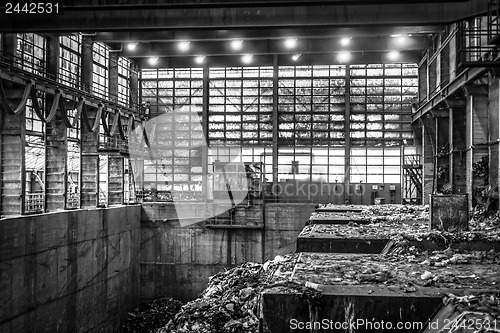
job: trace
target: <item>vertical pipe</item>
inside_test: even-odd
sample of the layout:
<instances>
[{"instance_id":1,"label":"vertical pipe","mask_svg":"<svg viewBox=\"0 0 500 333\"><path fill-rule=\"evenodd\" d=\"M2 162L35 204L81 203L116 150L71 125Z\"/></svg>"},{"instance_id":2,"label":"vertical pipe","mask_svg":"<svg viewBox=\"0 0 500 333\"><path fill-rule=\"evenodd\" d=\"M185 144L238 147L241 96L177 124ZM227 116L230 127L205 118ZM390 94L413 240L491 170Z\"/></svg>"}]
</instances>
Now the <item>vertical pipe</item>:
<instances>
[{"instance_id":1,"label":"vertical pipe","mask_svg":"<svg viewBox=\"0 0 500 333\"><path fill-rule=\"evenodd\" d=\"M208 197L207 193L209 177L208 179L208 166L209 160L208 151L210 143L209 140L209 126L208 122L209 104L209 69L206 64L203 68L203 82L202 113L202 126L205 140L206 144L202 148L202 198L206 201Z\"/></svg>"},{"instance_id":2,"label":"vertical pipe","mask_svg":"<svg viewBox=\"0 0 500 333\"><path fill-rule=\"evenodd\" d=\"M279 68L278 59L278 55L274 55L273 60L273 109L272 113L273 125L272 158L273 185L273 191L277 187L278 183L278 161L279 153L278 148L279 132L278 128L279 124L278 85L278 78Z\"/></svg>"},{"instance_id":3,"label":"vertical pipe","mask_svg":"<svg viewBox=\"0 0 500 333\"><path fill-rule=\"evenodd\" d=\"M350 168L351 148L350 125L350 70L350 66L346 64L345 81L345 118L344 122L345 138L345 144L344 149L345 157L344 162L345 166L344 177L344 202L349 201L350 185Z\"/></svg>"}]
</instances>

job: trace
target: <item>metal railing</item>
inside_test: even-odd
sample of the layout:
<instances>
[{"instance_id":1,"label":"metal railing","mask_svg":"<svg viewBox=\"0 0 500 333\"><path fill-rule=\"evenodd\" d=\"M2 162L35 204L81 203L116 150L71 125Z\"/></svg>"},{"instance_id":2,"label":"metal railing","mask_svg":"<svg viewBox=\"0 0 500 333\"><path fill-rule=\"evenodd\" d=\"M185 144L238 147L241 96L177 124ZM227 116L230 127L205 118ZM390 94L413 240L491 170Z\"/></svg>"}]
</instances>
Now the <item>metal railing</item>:
<instances>
[{"instance_id":1,"label":"metal railing","mask_svg":"<svg viewBox=\"0 0 500 333\"><path fill-rule=\"evenodd\" d=\"M45 194L43 193L26 193L25 196L25 206L24 213L42 213L44 210Z\"/></svg>"}]
</instances>

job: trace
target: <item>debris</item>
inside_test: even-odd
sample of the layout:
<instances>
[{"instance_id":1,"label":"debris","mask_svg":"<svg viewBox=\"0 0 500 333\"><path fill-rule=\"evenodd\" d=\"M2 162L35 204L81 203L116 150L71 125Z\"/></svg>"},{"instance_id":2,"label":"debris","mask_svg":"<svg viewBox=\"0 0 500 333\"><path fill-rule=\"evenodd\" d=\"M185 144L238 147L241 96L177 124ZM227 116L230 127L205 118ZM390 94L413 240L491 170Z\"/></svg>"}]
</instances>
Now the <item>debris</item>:
<instances>
[{"instance_id":1,"label":"debris","mask_svg":"<svg viewBox=\"0 0 500 333\"><path fill-rule=\"evenodd\" d=\"M134 333L138 332L143 333L151 333L156 332L157 329L167 324L181 308L182 302L169 298L164 297L155 300L150 303L140 303L136 308L129 312L122 330L125 333Z\"/></svg>"},{"instance_id":2,"label":"debris","mask_svg":"<svg viewBox=\"0 0 500 333\"><path fill-rule=\"evenodd\" d=\"M260 294L264 291L273 288L284 288L288 290L299 291L310 302L318 302L321 294L317 291L299 284L289 282L298 256L296 253L282 256L278 256L274 259L263 264L247 263L224 272L219 273L209 279L208 286L198 299L189 302L183 306L168 325L158 330L157 333L180 333L191 332L214 333L258 333L258 311Z\"/></svg>"}]
</instances>

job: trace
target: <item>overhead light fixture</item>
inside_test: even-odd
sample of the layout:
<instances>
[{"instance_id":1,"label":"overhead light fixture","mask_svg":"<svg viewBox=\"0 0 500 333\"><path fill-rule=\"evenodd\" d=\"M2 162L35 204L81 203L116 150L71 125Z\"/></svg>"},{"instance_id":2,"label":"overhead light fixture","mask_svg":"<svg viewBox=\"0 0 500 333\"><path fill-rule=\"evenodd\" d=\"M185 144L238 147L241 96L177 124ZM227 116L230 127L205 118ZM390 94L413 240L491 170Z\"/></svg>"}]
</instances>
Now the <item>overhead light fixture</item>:
<instances>
[{"instance_id":1,"label":"overhead light fixture","mask_svg":"<svg viewBox=\"0 0 500 333\"><path fill-rule=\"evenodd\" d=\"M292 56L292 60L294 61L297 61L301 56L301 54L295 54Z\"/></svg>"},{"instance_id":2,"label":"overhead light fixture","mask_svg":"<svg viewBox=\"0 0 500 333\"><path fill-rule=\"evenodd\" d=\"M245 64L250 64L252 61L253 55L249 54L245 55L244 54L241 58L242 62Z\"/></svg>"},{"instance_id":3,"label":"overhead light fixture","mask_svg":"<svg viewBox=\"0 0 500 333\"><path fill-rule=\"evenodd\" d=\"M190 46L190 42L188 41L182 41L178 43L178 48L181 52L185 52L189 50Z\"/></svg>"},{"instance_id":4,"label":"overhead light fixture","mask_svg":"<svg viewBox=\"0 0 500 333\"><path fill-rule=\"evenodd\" d=\"M127 44L127 49L131 51L135 50L138 44L137 42L132 42Z\"/></svg>"},{"instance_id":5,"label":"overhead light fixture","mask_svg":"<svg viewBox=\"0 0 500 333\"><path fill-rule=\"evenodd\" d=\"M198 56L195 58L195 62L198 64L203 64L205 60L206 57L204 56L200 56L202 55Z\"/></svg>"},{"instance_id":6,"label":"overhead light fixture","mask_svg":"<svg viewBox=\"0 0 500 333\"><path fill-rule=\"evenodd\" d=\"M150 57L149 59L148 57L148 62L151 66L155 66L158 63L159 57Z\"/></svg>"},{"instance_id":7,"label":"overhead light fixture","mask_svg":"<svg viewBox=\"0 0 500 333\"><path fill-rule=\"evenodd\" d=\"M396 39L399 43L401 43L405 41L407 36L405 35L398 34L395 34L391 35L391 37Z\"/></svg>"},{"instance_id":8,"label":"overhead light fixture","mask_svg":"<svg viewBox=\"0 0 500 333\"><path fill-rule=\"evenodd\" d=\"M289 49L295 48L297 44L297 39L295 38L287 38L284 42L285 47Z\"/></svg>"},{"instance_id":9,"label":"overhead light fixture","mask_svg":"<svg viewBox=\"0 0 500 333\"><path fill-rule=\"evenodd\" d=\"M401 54L397 51L390 51L387 56L389 60L394 61L398 59L399 59L400 55Z\"/></svg>"},{"instance_id":10,"label":"overhead light fixture","mask_svg":"<svg viewBox=\"0 0 500 333\"><path fill-rule=\"evenodd\" d=\"M347 62L351 59L351 53L346 51L342 51L337 54L337 60L342 63Z\"/></svg>"},{"instance_id":11,"label":"overhead light fixture","mask_svg":"<svg viewBox=\"0 0 500 333\"><path fill-rule=\"evenodd\" d=\"M242 48L243 40L232 40L230 43L231 49L237 51L241 49Z\"/></svg>"},{"instance_id":12,"label":"overhead light fixture","mask_svg":"<svg viewBox=\"0 0 500 333\"><path fill-rule=\"evenodd\" d=\"M340 42L341 46L345 46L349 45L350 41L351 41L351 37L344 37L340 39Z\"/></svg>"}]
</instances>

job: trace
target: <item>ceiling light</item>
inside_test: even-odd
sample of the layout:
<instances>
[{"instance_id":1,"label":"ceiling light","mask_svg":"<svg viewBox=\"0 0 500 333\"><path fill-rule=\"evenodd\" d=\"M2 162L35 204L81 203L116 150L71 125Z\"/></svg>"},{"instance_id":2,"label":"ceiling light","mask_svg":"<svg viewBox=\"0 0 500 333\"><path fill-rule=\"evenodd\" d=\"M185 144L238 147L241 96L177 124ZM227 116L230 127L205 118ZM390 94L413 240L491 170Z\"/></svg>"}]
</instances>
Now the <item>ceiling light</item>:
<instances>
[{"instance_id":1,"label":"ceiling light","mask_svg":"<svg viewBox=\"0 0 500 333\"><path fill-rule=\"evenodd\" d=\"M198 56L195 58L195 62L198 64L203 64L205 60L205 56L200 56L202 55Z\"/></svg>"},{"instance_id":2,"label":"ceiling light","mask_svg":"<svg viewBox=\"0 0 500 333\"><path fill-rule=\"evenodd\" d=\"M340 43L342 46L346 46L350 43L351 39L351 37L343 37L342 39L341 37Z\"/></svg>"},{"instance_id":3,"label":"ceiling light","mask_svg":"<svg viewBox=\"0 0 500 333\"><path fill-rule=\"evenodd\" d=\"M390 51L388 54L388 59L392 61L394 61L398 59L399 59L400 53L397 51Z\"/></svg>"},{"instance_id":4,"label":"ceiling light","mask_svg":"<svg viewBox=\"0 0 500 333\"><path fill-rule=\"evenodd\" d=\"M337 60L340 62L348 62L351 58L351 53L346 51L342 51L344 52L339 52L337 55Z\"/></svg>"},{"instance_id":5,"label":"ceiling light","mask_svg":"<svg viewBox=\"0 0 500 333\"><path fill-rule=\"evenodd\" d=\"M178 48L181 52L185 52L188 51L190 46L190 42L188 41L182 41L178 43Z\"/></svg>"},{"instance_id":6,"label":"ceiling light","mask_svg":"<svg viewBox=\"0 0 500 333\"><path fill-rule=\"evenodd\" d=\"M295 54L292 56L292 60L294 61L297 61L301 56L301 54Z\"/></svg>"},{"instance_id":7,"label":"ceiling light","mask_svg":"<svg viewBox=\"0 0 500 333\"><path fill-rule=\"evenodd\" d=\"M127 49L131 51L135 50L138 44L137 42L132 42L127 44Z\"/></svg>"},{"instance_id":8,"label":"ceiling light","mask_svg":"<svg viewBox=\"0 0 500 333\"><path fill-rule=\"evenodd\" d=\"M243 55L241 59L244 64L248 64L252 62L253 55L249 54L250 55Z\"/></svg>"},{"instance_id":9,"label":"ceiling light","mask_svg":"<svg viewBox=\"0 0 500 333\"><path fill-rule=\"evenodd\" d=\"M232 40L230 43L231 48L236 51L241 49L242 48L243 40Z\"/></svg>"},{"instance_id":10,"label":"ceiling light","mask_svg":"<svg viewBox=\"0 0 500 333\"><path fill-rule=\"evenodd\" d=\"M286 48L290 49L295 48L297 43L297 39L295 38L287 38L284 42Z\"/></svg>"},{"instance_id":11,"label":"ceiling light","mask_svg":"<svg viewBox=\"0 0 500 333\"><path fill-rule=\"evenodd\" d=\"M391 35L391 37L396 39L399 43L403 43L406 39L407 36L405 35L397 34L393 34L395 35Z\"/></svg>"},{"instance_id":12,"label":"ceiling light","mask_svg":"<svg viewBox=\"0 0 500 333\"><path fill-rule=\"evenodd\" d=\"M158 62L159 58L157 57L150 57L149 59L148 57L148 62L151 66L155 66Z\"/></svg>"}]
</instances>

